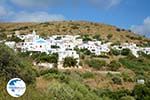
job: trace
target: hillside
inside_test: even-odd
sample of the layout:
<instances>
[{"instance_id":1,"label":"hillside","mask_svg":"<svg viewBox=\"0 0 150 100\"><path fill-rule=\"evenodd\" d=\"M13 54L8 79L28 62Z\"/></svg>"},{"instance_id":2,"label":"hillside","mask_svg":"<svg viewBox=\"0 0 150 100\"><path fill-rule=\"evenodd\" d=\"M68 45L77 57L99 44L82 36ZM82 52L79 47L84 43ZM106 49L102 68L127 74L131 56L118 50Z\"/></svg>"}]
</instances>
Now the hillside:
<instances>
[{"instance_id":1,"label":"hillside","mask_svg":"<svg viewBox=\"0 0 150 100\"><path fill-rule=\"evenodd\" d=\"M139 58L134 57L129 49L124 49L120 51L114 50L111 49L108 54L102 53L101 55L97 56L85 49L79 49L75 48L76 52L80 55L80 60L79 65L83 67L76 70L75 66L64 66L66 67L70 67L70 69L58 69L57 65L58 63L58 54L50 54L48 55L44 53L35 53L25 52L16 52L12 49L0 42L0 91L0 100L12 100L16 99L12 97L7 93L6 88L7 82L11 79L15 77L19 77L25 81L27 88L25 94L16 100L150 100L150 55L146 55L144 52L139 52ZM35 23L0 23L0 40L5 39L7 35L16 33L14 32L19 30L21 34L26 34L30 33L34 30L43 37L54 34L70 34L89 35L88 39L97 35L100 36L100 40L115 42L132 42L142 45L140 44L150 43L150 40L147 39L141 36L136 35L129 30L120 29L114 26L96 23L79 21L77 22L67 21L63 22L57 22ZM33 64L35 61L40 62L53 63L57 66L51 69L49 69ZM73 63L76 62L76 59L70 60L70 56L69 59L64 61L63 65L69 62ZM144 81L144 83L138 82L139 81Z\"/></svg>"},{"instance_id":2,"label":"hillside","mask_svg":"<svg viewBox=\"0 0 150 100\"><path fill-rule=\"evenodd\" d=\"M139 42L140 44L148 41L150 41L149 40L141 36L135 34L129 30L121 29L114 26L97 23L82 21L63 21L61 22L54 22L36 23L0 23L0 33L8 34L12 34L16 31L20 31L20 33L25 34L32 32L33 29L37 31L37 33L41 35L41 36L45 36L55 34L78 34L82 35L87 34L91 36L98 35L96 34L100 35L101 39L103 40L115 42L119 41L120 42L133 42L138 44ZM110 36L111 36L111 38L107 38Z\"/></svg>"}]
</instances>

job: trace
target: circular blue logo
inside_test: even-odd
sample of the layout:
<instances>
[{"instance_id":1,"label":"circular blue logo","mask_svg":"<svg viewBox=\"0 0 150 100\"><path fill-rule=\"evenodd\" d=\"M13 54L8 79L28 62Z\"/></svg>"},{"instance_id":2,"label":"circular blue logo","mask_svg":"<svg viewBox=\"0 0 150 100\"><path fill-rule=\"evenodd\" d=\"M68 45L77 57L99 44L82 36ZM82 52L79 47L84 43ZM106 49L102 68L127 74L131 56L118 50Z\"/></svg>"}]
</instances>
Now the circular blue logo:
<instances>
[{"instance_id":1,"label":"circular blue logo","mask_svg":"<svg viewBox=\"0 0 150 100\"><path fill-rule=\"evenodd\" d=\"M7 84L7 91L9 94L10 95L14 97L19 97L23 95L25 93L26 89L26 85L24 81L19 78L14 78L10 80Z\"/></svg>"}]
</instances>

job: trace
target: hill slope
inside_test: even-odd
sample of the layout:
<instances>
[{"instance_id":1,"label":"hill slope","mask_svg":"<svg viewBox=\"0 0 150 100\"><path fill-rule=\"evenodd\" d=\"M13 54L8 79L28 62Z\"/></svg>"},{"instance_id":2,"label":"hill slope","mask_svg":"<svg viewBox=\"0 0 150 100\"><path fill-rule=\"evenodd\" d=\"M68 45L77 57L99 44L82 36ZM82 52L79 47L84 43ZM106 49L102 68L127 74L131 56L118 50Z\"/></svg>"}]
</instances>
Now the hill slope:
<instances>
[{"instance_id":1,"label":"hill slope","mask_svg":"<svg viewBox=\"0 0 150 100\"><path fill-rule=\"evenodd\" d=\"M87 34L93 36L97 34L99 34L101 37L101 39L107 40L115 42L117 41L124 42L132 42L141 43L149 41L149 40L135 34L129 30L121 29L114 26L97 23L82 21L63 21L59 22L54 22L36 23L0 23L0 33L11 34L15 32L15 31L19 31L24 34L32 32L33 29L38 31L37 32L37 33L43 36L45 36L55 34L81 34L79 35ZM112 37L108 39L109 36L111 36Z\"/></svg>"}]
</instances>

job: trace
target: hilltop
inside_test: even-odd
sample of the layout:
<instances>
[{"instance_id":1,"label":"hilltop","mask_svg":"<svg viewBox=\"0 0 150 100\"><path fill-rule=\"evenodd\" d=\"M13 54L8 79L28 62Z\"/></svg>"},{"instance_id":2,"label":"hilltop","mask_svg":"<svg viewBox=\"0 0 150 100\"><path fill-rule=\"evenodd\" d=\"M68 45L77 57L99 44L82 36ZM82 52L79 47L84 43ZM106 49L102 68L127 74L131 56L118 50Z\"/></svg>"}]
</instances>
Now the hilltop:
<instances>
[{"instance_id":1,"label":"hilltop","mask_svg":"<svg viewBox=\"0 0 150 100\"><path fill-rule=\"evenodd\" d=\"M72 34L72 35L76 34L83 35L87 34L91 36L98 35L100 35L101 39L106 41L117 42L119 42L118 41L122 43L125 42L133 42L139 44L144 43L150 41L150 40L138 35L133 33L131 30L127 30L119 28L115 26L108 25L99 23L96 23L84 21L60 21L58 22L53 22L35 23L0 23L0 33L8 34L12 34L16 32L14 31L20 31L21 34L26 34L30 33L34 30L36 30L38 34L42 36L46 36L56 34Z\"/></svg>"}]
</instances>

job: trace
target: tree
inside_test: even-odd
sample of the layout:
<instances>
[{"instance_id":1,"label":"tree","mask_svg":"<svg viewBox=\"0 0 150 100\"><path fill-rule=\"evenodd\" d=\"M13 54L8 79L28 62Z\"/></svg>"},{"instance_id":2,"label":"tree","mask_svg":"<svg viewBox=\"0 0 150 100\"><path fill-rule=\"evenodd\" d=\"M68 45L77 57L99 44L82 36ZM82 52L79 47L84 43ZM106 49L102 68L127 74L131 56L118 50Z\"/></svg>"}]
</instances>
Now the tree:
<instances>
[{"instance_id":1,"label":"tree","mask_svg":"<svg viewBox=\"0 0 150 100\"><path fill-rule=\"evenodd\" d=\"M120 32L122 30L120 28L116 28L116 31Z\"/></svg>"},{"instance_id":2,"label":"tree","mask_svg":"<svg viewBox=\"0 0 150 100\"><path fill-rule=\"evenodd\" d=\"M13 37L6 39L9 41L15 41L16 43L21 42L22 42L24 41L19 38L13 35L11 36Z\"/></svg>"},{"instance_id":3,"label":"tree","mask_svg":"<svg viewBox=\"0 0 150 100\"><path fill-rule=\"evenodd\" d=\"M73 67L77 65L77 60L72 57L66 57L64 60L63 66L66 67Z\"/></svg>"},{"instance_id":4,"label":"tree","mask_svg":"<svg viewBox=\"0 0 150 100\"><path fill-rule=\"evenodd\" d=\"M4 77L8 80L15 77L19 77L23 79L26 83L30 83L34 81L35 79L35 73L31 66L31 65L30 61L27 60L17 55L13 50L6 46L2 44L0 44L0 76Z\"/></svg>"},{"instance_id":5,"label":"tree","mask_svg":"<svg viewBox=\"0 0 150 100\"><path fill-rule=\"evenodd\" d=\"M136 100L150 100L150 86L143 84L145 85L136 85L133 90L133 93L132 93L134 96Z\"/></svg>"},{"instance_id":6,"label":"tree","mask_svg":"<svg viewBox=\"0 0 150 100\"><path fill-rule=\"evenodd\" d=\"M57 53L55 54L49 54L49 55L45 53L40 53L42 54L35 54L36 57L33 58L38 62L44 62L57 64L58 60L58 54Z\"/></svg>"},{"instance_id":7,"label":"tree","mask_svg":"<svg viewBox=\"0 0 150 100\"><path fill-rule=\"evenodd\" d=\"M0 39L2 40L7 38L7 35L4 33L0 33Z\"/></svg>"},{"instance_id":8,"label":"tree","mask_svg":"<svg viewBox=\"0 0 150 100\"><path fill-rule=\"evenodd\" d=\"M122 55L126 56L130 54L130 49L129 49L125 48L127 49L122 49L121 54Z\"/></svg>"},{"instance_id":9,"label":"tree","mask_svg":"<svg viewBox=\"0 0 150 100\"><path fill-rule=\"evenodd\" d=\"M59 46L55 45L50 45L52 46L50 47L55 49L60 48Z\"/></svg>"},{"instance_id":10,"label":"tree","mask_svg":"<svg viewBox=\"0 0 150 100\"><path fill-rule=\"evenodd\" d=\"M111 53L116 56L120 55L120 51L115 49L111 49Z\"/></svg>"}]
</instances>

